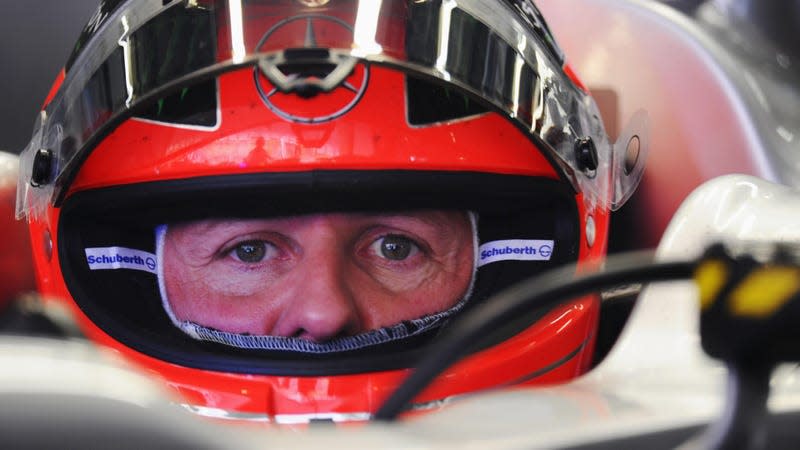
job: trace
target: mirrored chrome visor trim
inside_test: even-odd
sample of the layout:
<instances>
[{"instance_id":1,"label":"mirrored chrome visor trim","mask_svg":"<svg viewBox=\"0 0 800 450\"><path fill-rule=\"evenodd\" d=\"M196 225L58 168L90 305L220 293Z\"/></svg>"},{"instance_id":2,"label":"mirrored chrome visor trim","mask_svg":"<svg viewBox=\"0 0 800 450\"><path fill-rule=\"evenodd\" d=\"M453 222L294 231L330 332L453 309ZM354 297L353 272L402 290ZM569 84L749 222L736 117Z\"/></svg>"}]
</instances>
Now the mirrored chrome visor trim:
<instances>
[{"instance_id":1,"label":"mirrored chrome visor trim","mask_svg":"<svg viewBox=\"0 0 800 450\"><path fill-rule=\"evenodd\" d=\"M16 216L38 216L51 203L58 206L82 162L103 137L145 105L190 84L244 66L255 66L279 55L286 56L287 43L261 42L284 18L329 15L335 25L348 17L353 27L342 36L318 41L312 20L289 40L305 50L329 49L321 63L327 62L332 54L398 67L409 72L426 75L456 86L492 104L532 137L561 169L577 191L583 193L589 210L598 205L613 207L617 195L611 191L626 183L624 179L611 182L614 147L609 143L595 103L589 95L577 87L562 70L560 55L507 2L487 0L436 0L416 2L401 0L333 0L319 8L307 7L297 1L191 0L128 0L97 25L98 29L77 57L57 94L41 114L30 142L21 155ZM596 152L596 167L589 167L576 156L576 142L590 139ZM169 27L186 25L188 30L206 30L208 35L183 36ZM265 8L277 8L281 19L263 24ZM166 30L167 43L158 37L159 30ZM303 63L308 64L311 52L304 52ZM397 39L398 31L404 31L403 39Z\"/></svg>"}]
</instances>

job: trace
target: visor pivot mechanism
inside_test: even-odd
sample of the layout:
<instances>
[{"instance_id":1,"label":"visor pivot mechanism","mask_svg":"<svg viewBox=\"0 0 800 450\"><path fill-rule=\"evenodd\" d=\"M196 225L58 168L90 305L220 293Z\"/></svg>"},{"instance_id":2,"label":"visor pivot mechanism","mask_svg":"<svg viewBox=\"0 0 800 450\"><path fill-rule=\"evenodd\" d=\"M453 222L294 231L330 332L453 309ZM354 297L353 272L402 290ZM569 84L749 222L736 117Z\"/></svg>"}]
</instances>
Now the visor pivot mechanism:
<instances>
[{"instance_id":1,"label":"visor pivot mechanism","mask_svg":"<svg viewBox=\"0 0 800 450\"><path fill-rule=\"evenodd\" d=\"M37 151L34 157L30 183L33 187L38 187L49 182L50 180L52 166L53 154L49 149L42 148Z\"/></svg>"},{"instance_id":2,"label":"visor pivot mechanism","mask_svg":"<svg viewBox=\"0 0 800 450\"><path fill-rule=\"evenodd\" d=\"M599 159L596 147L591 137L577 138L574 145L576 160L580 169L589 177L594 177L599 164Z\"/></svg>"},{"instance_id":3,"label":"visor pivot mechanism","mask_svg":"<svg viewBox=\"0 0 800 450\"><path fill-rule=\"evenodd\" d=\"M628 142L626 148L625 159L624 172L626 176L631 174L634 170L639 162L639 158L641 151L641 146L640 139L638 135L634 135Z\"/></svg>"}]
</instances>

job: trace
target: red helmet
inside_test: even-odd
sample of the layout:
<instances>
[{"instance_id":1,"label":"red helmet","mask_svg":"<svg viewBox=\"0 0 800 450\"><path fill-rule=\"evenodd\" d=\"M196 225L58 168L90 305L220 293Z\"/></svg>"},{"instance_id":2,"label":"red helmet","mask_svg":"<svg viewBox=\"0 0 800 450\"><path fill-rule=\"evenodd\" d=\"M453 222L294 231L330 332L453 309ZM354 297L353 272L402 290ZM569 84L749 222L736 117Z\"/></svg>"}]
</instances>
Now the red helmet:
<instances>
[{"instance_id":1,"label":"red helmet","mask_svg":"<svg viewBox=\"0 0 800 450\"><path fill-rule=\"evenodd\" d=\"M569 68L533 3L525 0L372 1L340 0L192 0L171 2L131 0L103 3L88 26L39 119L32 142L22 156L18 212L29 220L40 288L46 297L67 299L91 339L119 350L178 389L188 407L207 415L282 422L301 422L316 418L347 420L368 418L408 372L425 348L452 319L510 285L559 264L578 263L579 270L604 257L609 213L627 199L640 178L645 145L636 161L609 143L594 102ZM182 329L164 297L161 238L163 225L216 218L292 217L300 215L434 209L469 211L473 235L472 252L461 264L472 269L471 287L457 306L441 313L380 330L382 338L356 344L352 335L321 343L281 346L266 337L208 331L197 335ZM466 358L415 399L416 409L433 406L447 397L500 385L565 381L586 371L591 363L599 310L598 299L589 296L549 310L534 311L490 335Z\"/></svg>"}]
</instances>

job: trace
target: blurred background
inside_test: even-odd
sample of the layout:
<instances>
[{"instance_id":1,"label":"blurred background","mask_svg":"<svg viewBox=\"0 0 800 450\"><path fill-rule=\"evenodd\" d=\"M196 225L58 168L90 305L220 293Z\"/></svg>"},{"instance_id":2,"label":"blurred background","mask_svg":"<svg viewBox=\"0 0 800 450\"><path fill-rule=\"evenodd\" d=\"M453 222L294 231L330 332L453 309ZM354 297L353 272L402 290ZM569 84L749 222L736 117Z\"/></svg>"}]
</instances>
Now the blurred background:
<instances>
[{"instance_id":1,"label":"blurred background","mask_svg":"<svg viewBox=\"0 0 800 450\"><path fill-rule=\"evenodd\" d=\"M99 0L72 0L66 1L44 0L2 0L0 19L0 102L0 150L19 153L29 140L36 114L45 98L53 81L66 60L81 30L99 4Z\"/></svg>"}]
</instances>

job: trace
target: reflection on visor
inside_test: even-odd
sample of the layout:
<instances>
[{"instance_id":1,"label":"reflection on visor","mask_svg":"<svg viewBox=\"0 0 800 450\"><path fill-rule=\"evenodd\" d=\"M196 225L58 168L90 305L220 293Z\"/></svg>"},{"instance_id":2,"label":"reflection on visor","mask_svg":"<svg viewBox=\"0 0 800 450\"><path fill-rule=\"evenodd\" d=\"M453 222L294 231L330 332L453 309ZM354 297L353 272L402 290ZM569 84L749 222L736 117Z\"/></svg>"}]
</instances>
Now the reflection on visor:
<instances>
[{"instance_id":1,"label":"reflection on visor","mask_svg":"<svg viewBox=\"0 0 800 450\"><path fill-rule=\"evenodd\" d=\"M257 66L277 87L302 94L305 88L321 89L341 81L341 73L357 59L392 66L456 86L496 107L522 129L560 165L576 190L583 193L590 209L598 205L619 206L617 200L628 195L640 178L646 147L642 145L638 167L623 171L612 166L614 147L609 143L594 101L564 74L562 56L535 7L528 0L448 0L417 2L398 0L335 0L316 6L300 1L185 0L181 1L130 0L103 4L84 34L82 44L59 92L41 115L31 141L22 154L17 206L18 217L40 214L49 203L59 206L80 165L100 140L124 120L136 115L158 120L160 114L169 115L170 104L198 83L207 82L218 74L244 66ZM577 143L591 140L599 166L590 168L577 150ZM327 76L319 76L317 67L333 64Z\"/></svg>"}]
</instances>

